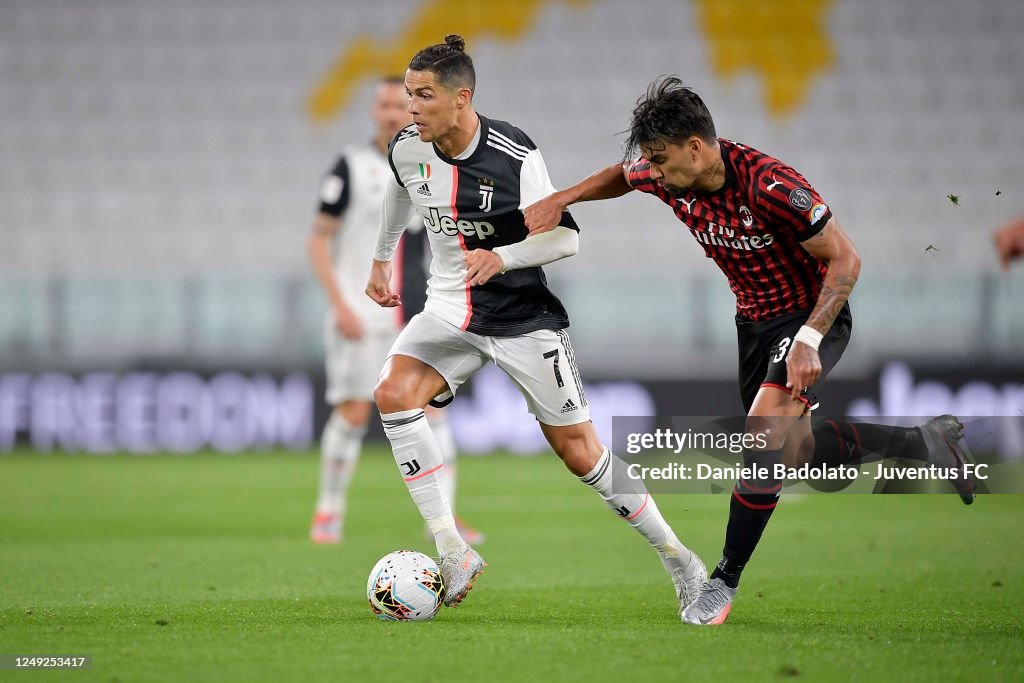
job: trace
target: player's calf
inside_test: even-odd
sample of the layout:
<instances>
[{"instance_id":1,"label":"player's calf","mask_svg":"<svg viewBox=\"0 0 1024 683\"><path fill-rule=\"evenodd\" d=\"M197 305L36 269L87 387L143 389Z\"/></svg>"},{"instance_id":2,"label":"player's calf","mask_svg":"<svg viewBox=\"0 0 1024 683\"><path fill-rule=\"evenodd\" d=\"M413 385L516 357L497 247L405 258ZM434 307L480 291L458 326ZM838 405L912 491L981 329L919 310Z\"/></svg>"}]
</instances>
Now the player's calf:
<instances>
[{"instance_id":1,"label":"player's calf","mask_svg":"<svg viewBox=\"0 0 1024 683\"><path fill-rule=\"evenodd\" d=\"M601 450L598 458L593 458L591 453L559 453L571 471L577 472L583 463L593 462L593 466L579 477L581 481L595 490L610 509L641 534L656 551L664 567L672 579L681 609L696 597L698 588L707 579L706 569L698 556L683 545L663 517L657 505L642 481L628 477L626 464L601 445L590 422L568 428L545 427L545 432L553 446L575 446L580 448L596 446ZM576 438L567 438L566 434L559 434L560 429L577 431Z\"/></svg>"}]
</instances>

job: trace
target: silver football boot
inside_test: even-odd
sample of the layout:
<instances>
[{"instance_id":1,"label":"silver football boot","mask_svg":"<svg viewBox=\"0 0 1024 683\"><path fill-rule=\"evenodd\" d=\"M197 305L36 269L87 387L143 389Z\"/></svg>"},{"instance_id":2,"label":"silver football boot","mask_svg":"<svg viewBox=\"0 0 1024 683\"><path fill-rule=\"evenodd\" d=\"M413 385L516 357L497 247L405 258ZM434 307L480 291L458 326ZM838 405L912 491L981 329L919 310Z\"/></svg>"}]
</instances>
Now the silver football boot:
<instances>
[{"instance_id":1,"label":"silver football boot","mask_svg":"<svg viewBox=\"0 0 1024 683\"><path fill-rule=\"evenodd\" d=\"M720 625L725 621L731 610L732 601L738 589L728 587L721 578L715 578L704 584L696 600L684 609L681 620L686 623L697 625Z\"/></svg>"},{"instance_id":2,"label":"silver football boot","mask_svg":"<svg viewBox=\"0 0 1024 683\"><path fill-rule=\"evenodd\" d=\"M473 583L487 564L478 552L468 545L464 549L441 557L439 564L445 587L444 604L450 607L455 607L465 598L468 592L473 587Z\"/></svg>"}]
</instances>

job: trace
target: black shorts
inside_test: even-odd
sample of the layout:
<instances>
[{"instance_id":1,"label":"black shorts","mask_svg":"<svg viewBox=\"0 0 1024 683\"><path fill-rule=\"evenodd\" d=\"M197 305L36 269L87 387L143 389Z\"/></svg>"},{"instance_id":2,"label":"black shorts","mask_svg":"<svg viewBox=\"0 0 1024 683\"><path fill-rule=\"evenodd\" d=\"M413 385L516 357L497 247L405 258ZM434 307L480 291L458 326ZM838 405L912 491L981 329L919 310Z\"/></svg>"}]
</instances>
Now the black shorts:
<instances>
[{"instance_id":1,"label":"black shorts","mask_svg":"<svg viewBox=\"0 0 1024 683\"><path fill-rule=\"evenodd\" d=\"M736 316L739 357L739 377L741 396L745 412L749 413L760 386L773 386L786 390L787 374L786 360L793 337L805 323L811 311L805 310L781 316L767 321L753 322ZM852 315L847 303L840 312L828 333L823 337L818 351L822 367L821 374L815 385L804 390L803 399L808 407L816 406L818 400L813 388L820 385L841 357L849 341L852 329Z\"/></svg>"}]
</instances>

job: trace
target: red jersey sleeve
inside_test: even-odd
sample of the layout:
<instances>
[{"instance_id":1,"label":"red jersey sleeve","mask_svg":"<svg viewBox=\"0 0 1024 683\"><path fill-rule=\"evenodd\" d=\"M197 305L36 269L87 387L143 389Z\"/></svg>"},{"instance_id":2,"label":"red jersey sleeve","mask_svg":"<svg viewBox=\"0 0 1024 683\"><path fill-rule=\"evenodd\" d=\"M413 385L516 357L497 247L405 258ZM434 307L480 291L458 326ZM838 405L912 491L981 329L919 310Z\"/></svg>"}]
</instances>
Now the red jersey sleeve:
<instances>
[{"instance_id":1,"label":"red jersey sleeve","mask_svg":"<svg viewBox=\"0 0 1024 683\"><path fill-rule=\"evenodd\" d=\"M768 226L775 232L790 232L801 242L811 238L820 232L832 216L831 210L819 194L802 175L790 167L779 163L769 165L759 173L753 193L755 201Z\"/></svg>"},{"instance_id":2,"label":"red jersey sleeve","mask_svg":"<svg viewBox=\"0 0 1024 683\"><path fill-rule=\"evenodd\" d=\"M639 158L626 164L625 163L627 183L636 190L651 193L657 193L657 187L650 174L650 162L643 158Z\"/></svg>"}]
</instances>

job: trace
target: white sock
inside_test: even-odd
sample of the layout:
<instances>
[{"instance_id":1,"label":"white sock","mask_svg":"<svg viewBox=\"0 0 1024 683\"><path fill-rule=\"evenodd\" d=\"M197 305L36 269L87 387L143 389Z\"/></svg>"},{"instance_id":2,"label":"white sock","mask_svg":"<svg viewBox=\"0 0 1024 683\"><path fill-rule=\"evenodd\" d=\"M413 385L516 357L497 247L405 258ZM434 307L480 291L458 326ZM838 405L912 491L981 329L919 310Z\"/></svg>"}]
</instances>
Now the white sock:
<instances>
[{"instance_id":1,"label":"white sock","mask_svg":"<svg viewBox=\"0 0 1024 683\"><path fill-rule=\"evenodd\" d=\"M462 549L467 545L457 532L449 503L442 489L441 482L444 465L440 450L421 409L416 409L381 415L385 431L391 443L395 459L414 502L433 533L438 552L443 556Z\"/></svg>"},{"instance_id":2,"label":"white sock","mask_svg":"<svg viewBox=\"0 0 1024 683\"><path fill-rule=\"evenodd\" d=\"M645 537L649 543L658 553L664 567L671 574L677 569L688 569L694 556L692 552L682 544L662 516L653 498L642 481L631 479L626 475L627 465L606 448L592 471L579 479L596 490L609 507Z\"/></svg>"},{"instance_id":3,"label":"white sock","mask_svg":"<svg viewBox=\"0 0 1024 683\"><path fill-rule=\"evenodd\" d=\"M441 480L442 489L448 501L453 514L455 514L456 474L457 451L449 421L444 413L435 412L429 415L427 420L431 430L440 449L445 466L441 471L442 475Z\"/></svg>"},{"instance_id":4,"label":"white sock","mask_svg":"<svg viewBox=\"0 0 1024 683\"><path fill-rule=\"evenodd\" d=\"M366 425L356 426L350 424L334 411L323 430L321 441L321 468L319 492L316 508L318 512L328 512L344 516L347 500L347 491L360 453L362 442L366 432Z\"/></svg>"}]
</instances>

